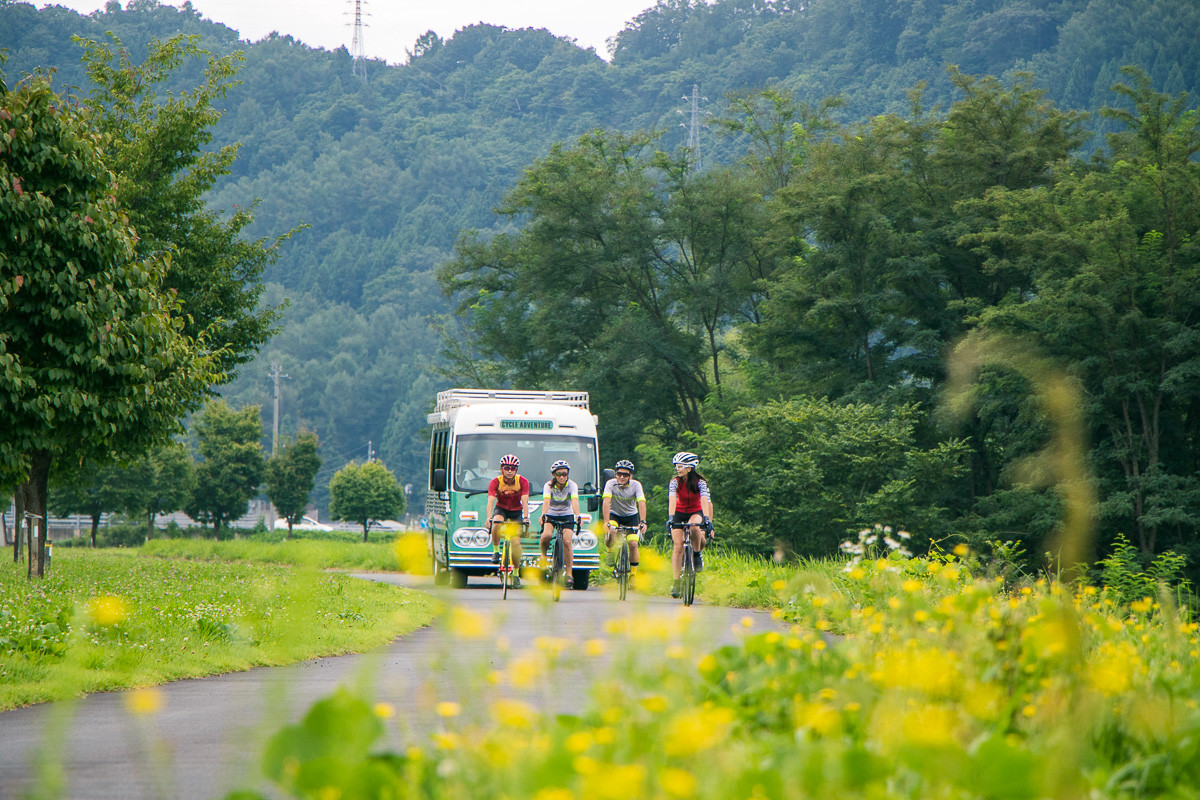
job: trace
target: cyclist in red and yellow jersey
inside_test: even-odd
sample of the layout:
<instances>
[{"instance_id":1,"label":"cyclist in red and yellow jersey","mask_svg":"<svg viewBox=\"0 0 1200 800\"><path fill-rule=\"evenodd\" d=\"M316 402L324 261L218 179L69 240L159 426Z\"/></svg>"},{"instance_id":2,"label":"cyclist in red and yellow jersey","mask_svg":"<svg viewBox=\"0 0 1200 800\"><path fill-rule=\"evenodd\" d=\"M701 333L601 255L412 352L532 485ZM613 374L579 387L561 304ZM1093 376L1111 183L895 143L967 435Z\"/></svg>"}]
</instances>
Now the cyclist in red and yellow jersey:
<instances>
[{"instance_id":1,"label":"cyclist in red and yellow jersey","mask_svg":"<svg viewBox=\"0 0 1200 800\"><path fill-rule=\"evenodd\" d=\"M674 578L671 597L679 597L679 578L682 566L684 529L670 527L674 524L688 524L694 553L694 565L697 572L703 569L702 551L705 541L705 531L711 532L713 509L707 481L698 473L699 457L691 452L679 452L672 458L677 475L670 480L668 487L668 516L667 527L673 541L672 570Z\"/></svg>"},{"instance_id":2,"label":"cyclist in red and yellow jersey","mask_svg":"<svg viewBox=\"0 0 1200 800\"><path fill-rule=\"evenodd\" d=\"M519 522L523 525L529 525L529 505L530 483L526 478L518 474L519 460L515 455L509 454L502 457L500 462L501 474L489 483L486 515L492 540L493 550L492 563L499 563L500 528L508 521ZM514 530L510 535L513 563L519 565L521 560L520 529L512 526Z\"/></svg>"}]
</instances>

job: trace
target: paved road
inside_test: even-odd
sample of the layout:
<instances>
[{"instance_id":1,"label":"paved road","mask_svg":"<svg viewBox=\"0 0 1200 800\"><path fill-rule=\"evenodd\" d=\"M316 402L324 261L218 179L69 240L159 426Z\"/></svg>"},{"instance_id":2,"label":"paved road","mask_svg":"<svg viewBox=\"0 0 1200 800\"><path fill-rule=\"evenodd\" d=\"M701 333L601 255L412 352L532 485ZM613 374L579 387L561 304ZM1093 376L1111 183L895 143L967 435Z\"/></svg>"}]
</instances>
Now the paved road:
<instances>
[{"instance_id":1,"label":"paved road","mask_svg":"<svg viewBox=\"0 0 1200 800\"><path fill-rule=\"evenodd\" d=\"M66 797L76 800L209 800L240 786L264 787L257 766L264 738L285 722L299 718L311 703L341 685L365 687L377 700L391 704L398 710L392 739L399 739L432 725L434 703L446 699L461 699L469 714L473 698L514 690L488 685L487 674L504 663L503 642L512 654L528 650L540 635L571 639L568 653L583 653L585 641L605 637L606 621L627 616L676 631L689 647L701 652L734 640L747 615L760 627L772 624L767 614L717 607L693 606L685 624L675 622L682 608L676 600L632 595L626 603L595 587L585 592L567 592L560 603L551 603L529 590L513 592L503 601L496 583L480 580L463 590L444 590L400 575L363 575L371 579L404 584L434 592L463 613L446 613L436 625L400 638L387 647L367 655L319 659L297 665L173 683L161 688L166 702L158 714L135 716L126 712L123 693L96 694L74 703L39 706L0 713L0 798L22 798L35 771L31 761L41 752L61 764ZM555 710L568 710L581 701L588 677L605 669L605 660L577 656L524 699ZM483 635L464 637L463 621L485 623Z\"/></svg>"}]
</instances>

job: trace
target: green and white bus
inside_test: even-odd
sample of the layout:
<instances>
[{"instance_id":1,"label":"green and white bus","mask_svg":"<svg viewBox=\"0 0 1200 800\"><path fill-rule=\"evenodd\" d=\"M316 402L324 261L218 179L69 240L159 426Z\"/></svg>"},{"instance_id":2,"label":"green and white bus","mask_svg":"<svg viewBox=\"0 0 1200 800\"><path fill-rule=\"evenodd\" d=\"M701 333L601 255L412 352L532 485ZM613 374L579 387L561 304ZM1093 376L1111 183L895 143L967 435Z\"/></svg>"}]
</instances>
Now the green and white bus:
<instances>
[{"instance_id":1,"label":"green and white bus","mask_svg":"<svg viewBox=\"0 0 1200 800\"><path fill-rule=\"evenodd\" d=\"M491 390L457 388L438 393L434 411L426 419L432 427L428 491L425 508L436 583L464 587L471 576L495 575L490 537L486 529L487 490L492 479L498 477L500 457L511 452L520 459L519 473L530 482L530 527L521 544L524 564L533 566L539 554L537 537L540 531L542 487L550 476L550 465L561 459L571 464L571 478L580 486L581 531L574 541L573 581L576 589L587 589L591 573L600 567L596 526L600 487L595 415L590 412L587 392Z\"/></svg>"}]
</instances>

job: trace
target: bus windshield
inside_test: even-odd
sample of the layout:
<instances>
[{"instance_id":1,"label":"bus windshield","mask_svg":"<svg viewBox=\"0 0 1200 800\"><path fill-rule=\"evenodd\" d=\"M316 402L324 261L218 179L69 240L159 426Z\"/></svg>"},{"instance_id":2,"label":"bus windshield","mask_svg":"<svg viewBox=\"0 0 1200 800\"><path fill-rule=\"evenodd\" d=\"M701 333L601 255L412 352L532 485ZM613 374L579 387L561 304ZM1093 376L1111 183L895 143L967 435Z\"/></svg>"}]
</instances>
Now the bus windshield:
<instances>
[{"instance_id":1,"label":"bus windshield","mask_svg":"<svg viewBox=\"0 0 1200 800\"><path fill-rule=\"evenodd\" d=\"M511 452L520 459L519 473L528 479L531 485L531 495L539 495L543 485L550 477L550 467L555 461L564 460L571 465L571 478L581 487L588 483L597 486L596 464L597 460L595 440L585 437L561 436L537 436L522 438L512 435L484 434L468 434L457 437L455 448L454 471L454 490L466 492L486 492L490 481L498 476L500 457Z\"/></svg>"}]
</instances>

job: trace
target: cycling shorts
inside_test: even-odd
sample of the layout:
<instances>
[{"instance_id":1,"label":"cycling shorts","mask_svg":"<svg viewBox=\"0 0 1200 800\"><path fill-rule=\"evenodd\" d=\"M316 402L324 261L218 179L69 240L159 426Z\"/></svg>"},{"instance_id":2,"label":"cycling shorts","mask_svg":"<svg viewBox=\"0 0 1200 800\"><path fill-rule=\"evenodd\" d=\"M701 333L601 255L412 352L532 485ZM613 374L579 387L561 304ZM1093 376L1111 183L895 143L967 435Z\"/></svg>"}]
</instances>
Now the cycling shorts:
<instances>
[{"instance_id":1,"label":"cycling shorts","mask_svg":"<svg viewBox=\"0 0 1200 800\"><path fill-rule=\"evenodd\" d=\"M640 525L640 518L638 514L624 515L610 514L610 521L620 526L636 528Z\"/></svg>"},{"instance_id":2,"label":"cycling shorts","mask_svg":"<svg viewBox=\"0 0 1200 800\"><path fill-rule=\"evenodd\" d=\"M493 510L493 519L497 516L502 516L505 521L515 521L519 522L523 520L523 511L520 509L511 510L497 507Z\"/></svg>"},{"instance_id":3,"label":"cycling shorts","mask_svg":"<svg viewBox=\"0 0 1200 800\"><path fill-rule=\"evenodd\" d=\"M572 515L542 515L542 520L543 526L545 523L556 524L562 523L573 527L575 522L575 517Z\"/></svg>"}]
</instances>

